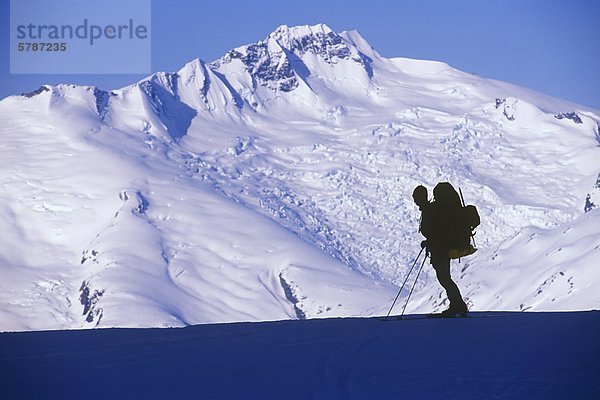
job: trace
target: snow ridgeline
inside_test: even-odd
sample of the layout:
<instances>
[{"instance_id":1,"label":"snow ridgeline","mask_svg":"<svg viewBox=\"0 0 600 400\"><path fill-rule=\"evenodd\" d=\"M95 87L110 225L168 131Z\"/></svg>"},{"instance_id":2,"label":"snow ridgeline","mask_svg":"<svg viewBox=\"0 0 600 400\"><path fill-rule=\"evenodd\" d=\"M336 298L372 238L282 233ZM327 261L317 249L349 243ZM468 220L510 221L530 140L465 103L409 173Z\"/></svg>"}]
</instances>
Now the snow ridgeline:
<instances>
[{"instance_id":1,"label":"snow ridgeline","mask_svg":"<svg viewBox=\"0 0 600 400\"><path fill-rule=\"evenodd\" d=\"M11 361L0 364L3 381L3 394L10 399L48 398L79 399L84 392L89 399L140 398L185 398L238 399L275 398L298 399L316 398L371 399L423 398L432 399L458 398L547 399L551 398L592 399L600 395L597 333L600 328L599 311L592 312L514 313L475 313L474 318L446 319L430 319L415 315L406 320L377 321L373 319L355 318L204 325L175 329L112 329L6 333L0 334L0 359Z\"/></svg>"},{"instance_id":2,"label":"snow ridgeline","mask_svg":"<svg viewBox=\"0 0 600 400\"><path fill-rule=\"evenodd\" d=\"M410 196L417 183L432 188L440 180L462 187L468 202L478 205L483 221L477 235L478 255L454 265L453 272L472 310L581 310L597 308L600 300L592 288L599 283L593 262L599 251L600 117L591 110L510 85L466 74L437 62L382 58L355 32L334 33L324 25L311 27L280 27L263 41L234 49L215 62L192 61L175 73L157 73L131 86L111 91L69 85L47 86L27 95L10 97L0 101L2 196L0 200L4 247L0 253L0 330L16 330L124 326L178 326L201 323L384 314L418 251L418 212ZM447 306L432 270L426 267L406 312L438 311Z\"/></svg>"}]
</instances>

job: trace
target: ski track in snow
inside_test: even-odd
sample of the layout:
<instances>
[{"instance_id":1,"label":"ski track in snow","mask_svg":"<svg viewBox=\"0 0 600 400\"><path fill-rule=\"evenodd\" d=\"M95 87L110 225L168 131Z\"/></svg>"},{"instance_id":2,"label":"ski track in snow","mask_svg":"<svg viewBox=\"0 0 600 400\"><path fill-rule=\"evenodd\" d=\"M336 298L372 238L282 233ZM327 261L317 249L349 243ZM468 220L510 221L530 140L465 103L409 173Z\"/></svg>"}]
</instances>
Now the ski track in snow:
<instances>
[{"instance_id":1,"label":"ski track in snow","mask_svg":"<svg viewBox=\"0 0 600 400\"><path fill-rule=\"evenodd\" d=\"M453 264L453 274L472 310L581 310L598 308L596 261L599 255L600 153L600 116L588 109L510 85L462 73L442 63L381 57L355 32L334 33L323 27L280 28L262 42L237 48L213 63L193 60L176 73L158 73L125 88L108 92L93 88L68 85L48 86L27 96L12 96L0 101L0 181L3 248L0 252L0 331L121 326L138 327L377 314L385 314L418 251L418 212L410 196L415 185L423 184L431 190L438 181L448 181L462 188L468 203L476 204L483 219L475 238L480 250L472 257ZM448 305L431 268L426 267L406 312L439 311Z\"/></svg>"}]
</instances>

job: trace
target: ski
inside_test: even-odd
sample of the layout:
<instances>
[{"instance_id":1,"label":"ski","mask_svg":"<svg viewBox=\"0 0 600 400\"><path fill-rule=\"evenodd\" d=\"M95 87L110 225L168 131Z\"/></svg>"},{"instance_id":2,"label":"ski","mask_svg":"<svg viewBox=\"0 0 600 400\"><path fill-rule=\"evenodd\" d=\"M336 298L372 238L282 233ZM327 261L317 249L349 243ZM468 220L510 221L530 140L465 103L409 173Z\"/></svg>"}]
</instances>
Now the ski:
<instances>
[{"instance_id":1,"label":"ski","mask_svg":"<svg viewBox=\"0 0 600 400\"><path fill-rule=\"evenodd\" d=\"M457 312L455 313L436 313L428 314L427 313L426 318L464 318L468 317L468 312Z\"/></svg>"}]
</instances>

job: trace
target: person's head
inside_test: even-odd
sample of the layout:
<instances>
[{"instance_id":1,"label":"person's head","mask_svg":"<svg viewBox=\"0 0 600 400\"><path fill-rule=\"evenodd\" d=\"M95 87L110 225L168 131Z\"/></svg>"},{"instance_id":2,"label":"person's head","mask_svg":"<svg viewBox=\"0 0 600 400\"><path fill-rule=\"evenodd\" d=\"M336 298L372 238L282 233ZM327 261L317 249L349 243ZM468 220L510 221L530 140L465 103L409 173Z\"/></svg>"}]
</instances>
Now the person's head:
<instances>
[{"instance_id":1,"label":"person's head","mask_svg":"<svg viewBox=\"0 0 600 400\"><path fill-rule=\"evenodd\" d=\"M416 204L420 207L428 203L428 192L427 190L424 186L420 185L414 189L413 194L413 199Z\"/></svg>"}]
</instances>

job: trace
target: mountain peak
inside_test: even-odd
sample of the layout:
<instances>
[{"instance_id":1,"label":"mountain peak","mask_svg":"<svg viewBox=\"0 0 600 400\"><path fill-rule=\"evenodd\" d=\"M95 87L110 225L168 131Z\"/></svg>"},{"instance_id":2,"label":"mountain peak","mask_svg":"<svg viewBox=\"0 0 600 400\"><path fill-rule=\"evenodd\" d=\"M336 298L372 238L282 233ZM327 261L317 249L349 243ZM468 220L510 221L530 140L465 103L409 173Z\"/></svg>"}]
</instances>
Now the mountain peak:
<instances>
[{"instance_id":1,"label":"mountain peak","mask_svg":"<svg viewBox=\"0 0 600 400\"><path fill-rule=\"evenodd\" d=\"M286 40L297 39L309 36L326 35L330 34L337 35L325 24L320 23L315 25L305 25L295 26L281 25L267 37L277 40Z\"/></svg>"},{"instance_id":2,"label":"mountain peak","mask_svg":"<svg viewBox=\"0 0 600 400\"><path fill-rule=\"evenodd\" d=\"M314 64L312 72L303 58L305 54L314 55L323 60L325 64L333 65L342 60L350 60L358 63L370 71L369 66L362 65L370 60L361 56L353 44L334 32L325 24L294 26L281 25L263 40L233 49L218 60L210 64L211 68L225 74L229 72L231 63L240 61L243 69L249 74L252 81L251 87L258 85L267 87L276 91L288 92L297 88L305 78L317 71L318 67Z\"/></svg>"},{"instance_id":3,"label":"mountain peak","mask_svg":"<svg viewBox=\"0 0 600 400\"><path fill-rule=\"evenodd\" d=\"M341 58L346 58L353 52L343 38L325 24L293 26L281 25L267 37L266 41L274 40L282 47L301 57L304 54L308 52L323 56L328 61L332 58L336 57Z\"/></svg>"}]
</instances>

